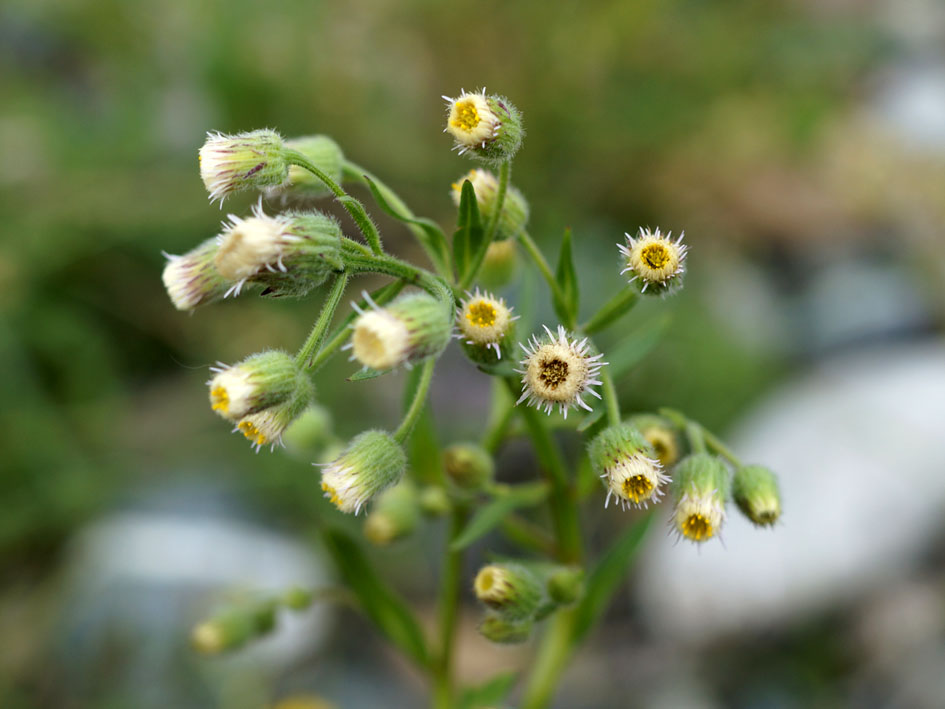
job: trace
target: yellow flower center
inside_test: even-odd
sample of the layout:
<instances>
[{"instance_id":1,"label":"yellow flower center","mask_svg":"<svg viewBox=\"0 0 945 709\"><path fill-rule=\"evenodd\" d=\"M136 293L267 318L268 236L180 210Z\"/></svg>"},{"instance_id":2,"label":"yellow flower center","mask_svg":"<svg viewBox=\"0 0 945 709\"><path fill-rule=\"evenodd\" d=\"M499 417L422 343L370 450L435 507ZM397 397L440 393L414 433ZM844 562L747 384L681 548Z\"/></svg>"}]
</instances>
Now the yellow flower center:
<instances>
[{"instance_id":1,"label":"yellow flower center","mask_svg":"<svg viewBox=\"0 0 945 709\"><path fill-rule=\"evenodd\" d=\"M238 424L238 428L244 435L248 439L259 445L264 445L267 441L265 434L261 432L255 424L249 421L242 421Z\"/></svg>"},{"instance_id":2,"label":"yellow flower center","mask_svg":"<svg viewBox=\"0 0 945 709\"><path fill-rule=\"evenodd\" d=\"M455 102L455 116L451 122L452 126L469 132L476 128L480 122L479 114L473 102L469 100Z\"/></svg>"},{"instance_id":3,"label":"yellow flower center","mask_svg":"<svg viewBox=\"0 0 945 709\"><path fill-rule=\"evenodd\" d=\"M495 324L498 314L496 308L491 304L484 300L469 305L465 317L472 325L481 328L490 327Z\"/></svg>"},{"instance_id":4,"label":"yellow flower center","mask_svg":"<svg viewBox=\"0 0 945 709\"><path fill-rule=\"evenodd\" d=\"M539 366L540 370L538 376L541 382L546 385L549 389L553 390L566 381L569 373L569 365L561 359L555 358L543 360Z\"/></svg>"},{"instance_id":5,"label":"yellow flower center","mask_svg":"<svg viewBox=\"0 0 945 709\"><path fill-rule=\"evenodd\" d=\"M642 475L635 475L623 481L622 487L624 495L635 504L649 498L653 488L652 482L646 477Z\"/></svg>"},{"instance_id":6,"label":"yellow flower center","mask_svg":"<svg viewBox=\"0 0 945 709\"><path fill-rule=\"evenodd\" d=\"M222 386L216 386L211 391L211 404L212 410L218 410L226 414L228 413L230 401L226 388Z\"/></svg>"},{"instance_id":7,"label":"yellow flower center","mask_svg":"<svg viewBox=\"0 0 945 709\"><path fill-rule=\"evenodd\" d=\"M682 531L685 536L696 541L700 541L710 538L713 534L713 527L710 521L704 516L700 514L691 514L685 521L682 526Z\"/></svg>"},{"instance_id":8,"label":"yellow flower center","mask_svg":"<svg viewBox=\"0 0 945 709\"><path fill-rule=\"evenodd\" d=\"M336 490L331 486L324 482L322 482L321 486L322 490L328 494L330 502L340 508L341 502Z\"/></svg>"},{"instance_id":9,"label":"yellow flower center","mask_svg":"<svg viewBox=\"0 0 945 709\"><path fill-rule=\"evenodd\" d=\"M656 270L662 269L671 259L671 254L664 244L658 242L649 244L642 249L640 256L641 260L650 268Z\"/></svg>"},{"instance_id":10,"label":"yellow flower center","mask_svg":"<svg viewBox=\"0 0 945 709\"><path fill-rule=\"evenodd\" d=\"M487 567L481 570L475 579L475 590L478 596L482 596L488 593L493 588L495 581L494 575L491 569Z\"/></svg>"}]
</instances>

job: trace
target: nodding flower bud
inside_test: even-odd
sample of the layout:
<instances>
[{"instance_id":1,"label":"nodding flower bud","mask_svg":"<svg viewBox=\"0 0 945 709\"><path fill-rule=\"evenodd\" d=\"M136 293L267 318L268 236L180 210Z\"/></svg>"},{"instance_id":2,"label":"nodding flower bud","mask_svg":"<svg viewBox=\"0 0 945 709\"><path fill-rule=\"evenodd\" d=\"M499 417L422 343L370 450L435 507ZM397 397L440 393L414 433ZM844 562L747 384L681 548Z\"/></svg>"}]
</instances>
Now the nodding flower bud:
<instances>
[{"instance_id":1,"label":"nodding flower bud","mask_svg":"<svg viewBox=\"0 0 945 709\"><path fill-rule=\"evenodd\" d=\"M676 463L680 457L681 445L677 429L664 417L650 414L639 414L629 418L626 422L640 431L664 469L668 469Z\"/></svg>"},{"instance_id":2,"label":"nodding flower bud","mask_svg":"<svg viewBox=\"0 0 945 709\"><path fill-rule=\"evenodd\" d=\"M493 364L502 358L504 352L507 358L511 353L514 334L514 321L518 318L512 316L512 309L508 307L503 298L497 298L488 292L484 293L477 288L473 294L467 293L467 297L460 303L457 312L457 334L467 355L476 363Z\"/></svg>"},{"instance_id":3,"label":"nodding flower bud","mask_svg":"<svg viewBox=\"0 0 945 709\"><path fill-rule=\"evenodd\" d=\"M427 293L420 292L402 295L385 307L381 308L368 298L370 309L362 310L354 306L360 315L352 325L353 333L351 341L352 357L363 365L378 370L392 369L402 364L412 364L437 355L445 348L450 339L451 327L449 312L443 303Z\"/></svg>"},{"instance_id":4,"label":"nodding flower bud","mask_svg":"<svg viewBox=\"0 0 945 709\"><path fill-rule=\"evenodd\" d=\"M283 205L290 204L303 205L332 194L324 182L306 169L296 165L290 165L287 179L281 184L266 188L265 193L268 199L280 200ZM337 184L342 183L344 157L341 149L335 141L325 135L315 135L285 140L285 147L296 150L303 155Z\"/></svg>"},{"instance_id":5,"label":"nodding flower bud","mask_svg":"<svg viewBox=\"0 0 945 709\"><path fill-rule=\"evenodd\" d=\"M407 461L406 455L401 445L388 433L380 430L368 430L355 437L337 459L323 466L321 487L328 499L342 512L358 514L361 508L371 499L400 480L405 472Z\"/></svg>"},{"instance_id":6,"label":"nodding flower bud","mask_svg":"<svg viewBox=\"0 0 945 709\"><path fill-rule=\"evenodd\" d=\"M529 638L535 622L530 618L522 619L511 619L498 612L488 611L485 615L479 626L478 630L484 637L494 643L503 644L515 644L524 642Z\"/></svg>"},{"instance_id":7,"label":"nodding flower bud","mask_svg":"<svg viewBox=\"0 0 945 709\"><path fill-rule=\"evenodd\" d=\"M600 394L589 387L602 384L597 378L601 367L608 363L600 361L603 354L591 355L587 337L582 340L570 339L564 327L559 325L556 334L545 326L546 338L534 336L527 345L520 344L527 356L520 362L524 369L514 370L522 375L523 392L516 405L524 401L550 414L556 404L566 419L569 408L579 406L587 410L593 410L582 399L583 394L589 394L601 399Z\"/></svg>"},{"instance_id":8,"label":"nodding flower bud","mask_svg":"<svg viewBox=\"0 0 945 709\"><path fill-rule=\"evenodd\" d=\"M214 375L208 382L211 408L225 418L236 421L248 415L285 402L302 388L310 399L312 394L312 385L309 377L300 370L292 357L282 351L267 351L252 355L232 366L222 365L210 368Z\"/></svg>"},{"instance_id":9,"label":"nodding flower bud","mask_svg":"<svg viewBox=\"0 0 945 709\"><path fill-rule=\"evenodd\" d=\"M445 471L448 478L459 487L468 490L479 490L492 481L494 473L494 463L491 455L480 445L473 443L458 443L449 446L444 451L443 458Z\"/></svg>"},{"instance_id":10,"label":"nodding flower bud","mask_svg":"<svg viewBox=\"0 0 945 709\"><path fill-rule=\"evenodd\" d=\"M494 95L486 95L484 88L481 92L467 93L463 90L458 98L443 97L448 107L447 125L444 132L450 133L455 141L454 147L462 155L468 153L487 161L498 163L510 160L522 143L523 131L521 114L506 98Z\"/></svg>"},{"instance_id":11,"label":"nodding flower bud","mask_svg":"<svg viewBox=\"0 0 945 709\"><path fill-rule=\"evenodd\" d=\"M365 520L364 532L368 540L376 545L382 546L409 535L415 530L419 521L419 504L418 493L414 485L408 480L404 480L385 490L378 495L372 509Z\"/></svg>"},{"instance_id":12,"label":"nodding flower bud","mask_svg":"<svg viewBox=\"0 0 945 709\"><path fill-rule=\"evenodd\" d=\"M661 295L669 294L680 286L685 269L685 260L688 247L682 243L683 233L675 241L670 238L671 234L661 234L659 228L653 233L641 227L637 239L626 233L627 245L617 244L624 258L622 274L630 272L629 283L634 286L642 293Z\"/></svg>"},{"instance_id":13,"label":"nodding flower bud","mask_svg":"<svg viewBox=\"0 0 945 709\"><path fill-rule=\"evenodd\" d=\"M480 570L474 580L474 590L478 600L495 610L500 611L505 618L520 619L532 617L545 599L545 589L541 578L533 571L524 565L516 562L505 562L487 565Z\"/></svg>"},{"instance_id":14,"label":"nodding flower bud","mask_svg":"<svg viewBox=\"0 0 945 709\"><path fill-rule=\"evenodd\" d=\"M499 189L499 181L493 173L482 169L473 169L451 185L451 193L454 203L459 206L461 198L462 184L469 179L474 190L478 207L484 221L488 222L493 218L497 204L497 197ZM529 205L520 191L512 185L508 185L496 229L495 240L500 241L515 237L523 230L529 218Z\"/></svg>"},{"instance_id":15,"label":"nodding flower bud","mask_svg":"<svg viewBox=\"0 0 945 709\"><path fill-rule=\"evenodd\" d=\"M234 430L242 433L258 451L263 446L268 444L273 450L276 445L283 445L282 437L287 428L301 415L311 402L314 388L307 376L303 375L297 379L298 386L293 394L287 399L277 404L240 418Z\"/></svg>"},{"instance_id":16,"label":"nodding flower bud","mask_svg":"<svg viewBox=\"0 0 945 709\"><path fill-rule=\"evenodd\" d=\"M213 238L204 242L198 247L183 255L175 255L165 254L168 261L163 271L162 278L171 301L178 310L191 310L201 305L222 299L232 287L233 283L224 278L217 270L214 262L219 249L218 239Z\"/></svg>"},{"instance_id":17,"label":"nodding flower bud","mask_svg":"<svg viewBox=\"0 0 945 709\"><path fill-rule=\"evenodd\" d=\"M318 212L288 212L274 216L266 216L260 202L253 209L252 216L244 219L230 215L223 232L218 238L219 248L214 258L214 263L220 275L232 283L224 296L237 295L248 281L262 285L266 295L283 296L302 296L325 281L331 272L343 270L344 264L341 258L341 228L334 218Z\"/></svg>"},{"instance_id":18,"label":"nodding flower bud","mask_svg":"<svg viewBox=\"0 0 945 709\"><path fill-rule=\"evenodd\" d=\"M478 281L485 287L494 289L507 285L514 277L518 264L518 257L514 240L508 239L500 241L493 241L487 248L478 276Z\"/></svg>"},{"instance_id":19,"label":"nodding flower bud","mask_svg":"<svg viewBox=\"0 0 945 709\"><path fill-rule=\"evenodd\" d=\"M773 526L781 516L781 499L776 475L768 468L758 465L749 465L737 469L734 476L732 490L733 498L741 512L757 526Z\"/></svg>"},{"instance_id":20,"label":"nodding flower bud","mask_svg":"<svg viewBox=\"0 0 945 709\"><path fill-rule=\"evenodd\" d=\"M703 453L697 453L686 457L675 467L673 490L676 501L673 523L678 535L696 542L704 542L718 535L725 516L725 501L729 496L731 485L730 474L724 463L716 457Z\"/></svg>"},{"instance_id":21,"label":"nodding flower bud","mask_svg":"<svg viewBox=\"0 0 945 709\"><path fill-rule=\"evenodd\" d=\"M605 429L595 437L588 447L589 458L592 468L603 480L608 491L605 508L613 495L623 509L630 507L646 508L651 501L657 502L662 493L661 486L669 481L658 460L652 457L652 451L643 435L633 426L621 423Z\"/></svg>"},{"instance_id":22,"label":"nodding flower bud","mask_svg":"<svg viewBox=\"0 0 945 709\"><path fill-rule=\"evenodd\" d=\"M216 654L241 647L250 640L263 636L272 630L275 624L275 616L276 604L271 601L262 601L247 607L233 607L214 616L210 619L197 625L190 634L193 647L204 654Z\"/></svg>"},{"instance_id":23,"label":"nodding flower bud","mask_svg":"<svg viewBox=\"0 0 945 709\"><path fill-rule=\"evenodd\" d=\"M562 566L553 570L548 574L546 584L549 595L552 601L559 605L568 605L579 599L583 593L584 587L584 571L579 567L566 567Z\"/></svg>"},{"instance_id":24,"label":"nodding flower bud","mask_svg":"<svg viewBox=\"0 0 945 709\"><path fill-rule=\"evenodd\" d=\"M422 489L419 496L419 502L421 510L424 514L430 517L440 517L449 513L452 507L449 496L444 488L439 485L429 485Z\"/></svg>"},{"instance_id":25,"label":"nodding flower bud","mask_svg":"<svg viewBox=\"0 0 945 709\"><path fill-rule=\"evenodd\" d=\"M208 133L207 140L199 152L200 173L212 201L219 199L221 203L229 193L281 184L288 177L289 165L284 154L284 143L282 137L273 130L264 129L233 135L226 135L218 133Z\"/></svg>"}]
</instances>

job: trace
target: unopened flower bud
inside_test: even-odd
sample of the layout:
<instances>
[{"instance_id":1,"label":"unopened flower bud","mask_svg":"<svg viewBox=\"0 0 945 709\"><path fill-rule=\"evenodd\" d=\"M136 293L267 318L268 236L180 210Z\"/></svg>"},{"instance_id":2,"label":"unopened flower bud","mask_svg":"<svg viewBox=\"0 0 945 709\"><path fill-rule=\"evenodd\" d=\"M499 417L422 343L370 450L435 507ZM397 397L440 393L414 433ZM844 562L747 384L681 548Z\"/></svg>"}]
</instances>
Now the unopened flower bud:
<instances>
[{"instance_id":1,"label":"unopened flower bud","mask_svg":"<svg viewBox=\"0 0 945 709\"><path fill-rule=\"evenodd\" d=\"M494 463L491 455L480 445L473 443L457 443L450 446L445 449L443 458L445 471L448 478L459 487L470 490L480 489L492 481L494 473Z\"/></svg>"},{"instance_id":2,"label":"unopened flower bud","mask_svg":"<svg viewBox=\"0 0 945 709\"><path fill-rule=\"evenodd\" d=\"M605 508L613 495L621 507L646 507L651 501L656 502L662 494L662 485L669 481L641 433L631 425L622 423L607 428L597 435L588 448L589 457L592 468L602 479L608 491Z\"/></svg>"},{"instance_id":3,"label":"unopened flower bud","mask_svg":"<svg viewBox=\"0 0 945 709\"><path fill-rule=\"evenodd\" d=\"M234 284L222 276L215 267L215 260L219 247L217 239L213 238L204 242L198 247L183 255L173 255L165 254L167 261L162 276L165 287L172 302L178 310L191 310L197 307L223 298Z\"/></svg>"},{"instance_id":4,"label":"unopened flower bud","mask_svg":"<svg viewBox=\"0 0 945 709\"><path fill-rule=\"evenodd\" d=\"M492 642L500 644L515 644L525 642L530 636L534 623L531 618L519 619L511 619L498 612L488 611L479 625L479 633Z\"/></svg>"},{"instance_id":5,"label":"unopened flower bud","mask_svg":"<svg viewBox=\"0 0 945 709\"><path fill-rule=\"evenodd\" d=\"M452 507L449 497L444 488L438 485L430 485L422 489L420 493L419 500L421 511L426 515L432 517L441 517L449 513Z\"/></svg>"},{"instance_id":6,"label":"unopened flower bud","mask_svg":"<svg viewBox=\"0 0 945 709\"><path fill-rule=\"evenodd\" d=\"M580 598L583 593L584 585L584 570L578 567L558 567L549 573L546 584L549 596L556 604L563 605L571 604Z\"/></svg>"},{"instance_id":7,"label":"unopened flower bud","mask_svg":"<svg viewBox=\"0 0 945 709\"><path fill-rule=\"evenodd\" d=\"M240 418L234 430L240 431L253 445L257 451L264 445L270 445L272 450L277 445L282 445L282 435L290 425L310 404L314 389L308 377L303 375L297 380L298 386L294 393L285 401Z\"/></svg>"},{"instance_id":8,"label":"unopened flower bud","mask_svg":"<svg viewBox=\"0 0 945 709\"><path fill-rule=\"evenodd\" d=\"M302 296L325 281L332 272L343 270L344 264L341 258L341 228L334 218L318 212L288 212L273 216L266 216L260 203L253 208L253 216L245 219L231 215L222 234L218 237L219 247L214 259L218 272L233 285L225 295L238 295L248 281L262 285L266 295L285 296Z\"/></svg>"},{"instance_id":9,"label":"unopened flower bud","mask_svg":"<svg viewBox=\"0 0 945 709\"><path fill-rule=\"evenodd\" d=\"M379 494L365 522L364 531L369 541L376 545L382 546L409 535L414 531L419 521L419 502L417 490L410 480L404 480L385 490Z\"/></svg>"},{"instance_id":10,"label":"unopened flower bud","mask_svg":"<svg viewBox=\"0 0 945 709\"><path fill-rule=\"evenodd\" d=\"M297 366L293 358L281 351L268 351L251 355L236 365L212 367L214 375L209 382L211 408L225 418L236 421L248 415L284 402L294 395L300 387L307 388L310 396L312 386L309 378Z\"/></svg>"},{"instance_id":11,"label":"unopened flower bud","mask_svg":"<svg viewBox=\"0 0 945 709\"><path fill-rule=\"evenodd\" d=\"M681 447L677 430L665 417L649 414L640 414L630 418L627 422L641 432L664 469L669 469L679 460Z\"/></svg>"},{"instance_id":12,"label":"unopened flower bud","mask_svg":"<svg viewBox=\"0 0 945 709\"><path fill-rule=\"evenodd\" d=\"M288 178L282 184L268 187L265 192L267 198L281 200L282 204L297 204L304 205L318 199L332 194L325 183L306 169L296 165L289 166ZM344 158L341 149L335 141L325 135L315 135L285 140L285 148L294 149L303 155L337 184L341 184Z\"/></svg>"},{"instance_id":13,"label":"unopened flower bud","mask_svg":"<svg viewBox=\"0 0 945 709\"><path fill-rule=\"evenodd\" d=\"M622 274L630 272L629 283L637 288L641 293L660 295L669 294L680 286L685 269L685 260L688 247L682 243L683 233L675 241L671 239L671 234L662 234L658 228L654 233L640 227L639 236L635 238L626 233L627 245L617 245L624 258Z\"/></svg>"},{"instance_id":14,"label":"unopened flower bud","mask_svg":"<svg viewBox=\"0 0 945 709\"><path fill-rule=\"evenodd\" d=\"M518 264L518 256L514 239L506 239L501 241L493 241L487 248L477 279L485 288L497 289L507 285L514 277Z\"/></svg>"},{"instance_id":15,"label":"unopened flower bud","mask_svg":"<svg viewBox=\"0 0 945 709\"><path fill-rule=\"evenodd\" d=\"M474 169L451 185L451 195L455 204L459 207L463 183L468 180L472 183L478 207L484 222L488 223L494 216L499 188L499 181L493 173L482 169ZM527 224L529 215L529 205L520 191L512 185L508 185L494 238L497 242L516 237Z\"/></svg>"},{"instance_id":16,"label":"unopened flower bud","mask_svg":"<svg viewBox=\"0 0 945 709\"><path fill-rule=\"evenodd\" d=\"M405 472L407 461L406 455L401 445L388 433L378 430L368 430L356 436L337 459L323 467L321 485L326 497L342 512L358 514L362 506L381 492L399 481Z\"/></svg>"},{"instance_id":17,"label":"unopened flower bud","mask_svg":"<svg viewBox=\"0 0 945 709\"><path fill-rule=\"evenodd\" d=\"M730 473L724 463L716 457L701 452L684 458L675 468L673 490L676 501L673 523L678 534L696 542L704 542L718 534L725 517L725 502L729 495L731 487Z\"/></svg>"},{"instance_id":18,"label":"unopened flower bud","mask_svg":"<svg viewBox=\"0 0 945 709\"><path fill-rule=\"evenodd\" d=\"M502 358L503 354L507 357L511 354L513 346L515 316L502 298L497 298L489 293L483 293L477 288L475 292L468 295L459 305L457 312L457 331L464 350L473 362L492 365Z\"/></svg>"},{"instance_id":19,"label":"unopened flower bud","mask_svg":"<svg viewBox=\"0 0 945 709\"><path fill-rule=\"evenodd\" d=\"M749 465L737 469L734 476L732 490L734 500L741 511L757 526L773 526L781 516L781 499L776 475L768 468L758 465Z\"/></svg>"},{"instance_id":20,"label":"unopened flower bud","mask_svg":"<svg viewBox=\"0 0 945 709\"><path fill-rule=\"evenodd\" d=\"M369 309L362 311L354 323L351 344L354 358L363 365L378 370L387 370L403 364L411 364L439 354L450 340L451 325L449 313L445 305L429 294L420 292L402 295L382 309L372 302Z\"/></svg>"},{"instance_id":21,"label":"unopened flower bud","mask_svg":"<svg viewBox=\"0 0 945 709\"><path fill-rule=\"evenodd\" d=\"M208 133L207 140L199 152L200 173L212 201L219 199L221 203L229 193L281 184L288 175L289 166L284 155L284 141L276 131L264 129L233 135L225 135L218 133Z\"/></svg>"},{"instance_id":22,"label":"unopened flower bud","mask_svg":"<svg viewBox=\"0 0 945 709\"><path fill-rule=\"evenodd\" d=\"M474 589L477 599L494 609L501 611L505 618L531 618L546 596L543 583L539 576L525 565L513 562L504 562L489 565L480 569L474 581Z\"/></svg>"},{"instance_id":23,"label":"unopened flower bud","mask_svg":"<svg viewBox=\"0 0 945 709\"><path fill-rule=\"evenodd\" d=\"M467 153L491 162L498 163L509 160L517 151L521 145L523 134L521 114L506 98L494 95L488 95L484 91L475 93L462 92L458 98L443 97L449 107L446 131L452 135L460 155Z\"/></svg>"},{"instance_id":24,"label":"unopened flower bud","mask_svg":"<svg viewBox=\"0 0 945 709\"><path fill-rule=\"evenodd\" d=\"M275 604L270 601L263 601L245 607L241 606L231 608L196 626L191 633L191 641L196 650L206 654L218 654L222 652L239 648L247 642L271 631L275 623Z\"/></svg>"}]
</instances>

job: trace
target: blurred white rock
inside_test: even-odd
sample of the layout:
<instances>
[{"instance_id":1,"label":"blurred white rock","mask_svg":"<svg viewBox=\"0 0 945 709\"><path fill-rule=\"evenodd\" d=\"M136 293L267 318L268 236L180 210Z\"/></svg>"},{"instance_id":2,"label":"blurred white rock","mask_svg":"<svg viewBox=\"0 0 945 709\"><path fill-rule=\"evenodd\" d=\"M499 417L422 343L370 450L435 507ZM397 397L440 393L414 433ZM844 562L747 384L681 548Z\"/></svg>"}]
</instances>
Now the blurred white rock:
<instances>
[{"instance_id":1,"label":"blurred white rock","mask_svg":"<svg viewBox=\"0 0 945 709\"><path fill-rule=\"evenodd\" d=\"M784 507L783 522L772 530L756 530L731 506L723 531L724 546L717 539L698 547L664 536L650 544L641 562L638 591L644 614L654 631L681 642L694 642L756 626L778 623L855 598L911 572L933 534L941 531L945 499L945 343L937 342L879 347L835 357L796 377L760 405L727 437L744 461L766 463L780 474Z\"/></svg>"}]
</instances>

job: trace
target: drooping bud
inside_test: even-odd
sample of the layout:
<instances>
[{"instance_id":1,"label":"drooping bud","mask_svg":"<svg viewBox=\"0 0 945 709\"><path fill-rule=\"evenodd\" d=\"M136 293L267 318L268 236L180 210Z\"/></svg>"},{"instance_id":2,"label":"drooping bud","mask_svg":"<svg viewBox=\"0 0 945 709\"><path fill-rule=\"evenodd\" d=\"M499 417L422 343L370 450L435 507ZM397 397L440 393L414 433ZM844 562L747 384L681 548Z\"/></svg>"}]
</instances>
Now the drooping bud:
<instances>
[{"instance_id":1,"label":"drooping bud","mask_svg":"<svg viewBox=\"0 0 945 709\"><path fill-rule=\"evenodd\" d=\"M379 430L368 430L355 437L340 456L331 463L323 466L321 485L326 497L342 512L358 514L361 508L371 499L400 480L406 470L407 458L401 445L389 433Z\"/></svg>"},{"instance_id":2,"label":"drooping bud","mask_svg":"<svg viewBox=\"0 0 945 709\"><path fill-rule=\"evenodd\" d=\"M525 642L530 636L534 623L531 618L519 619L511 619L500 613L492 611L488 611L481 622L478 629L483 636L492 642L500 644L515 644Z\"/></svg>"},{"instance_id":3,"label":"drooping bud","mask_svg":"<svg viewBox=\"0 0 945 709\"><path fill-rule=\"evenodd\" d=\"M218 133L208 133L207 140L199 152L200 173L212 201L219 199L221 203L229 193L243 190L257 189L280 184L288 177L289 166L284 155L284 143L282 137L273 130L264 129L233 135L226 135Z\"/></svg>"},{"instance_id":4,"label":"drooping bud","mask_svg":"<svg viewBox=\"0 0 945 709\"><path fill-rule=\"evenodd\" d=\"M773 526L781 516L781 499L776 475L769 468L759 465L747 465L736 470L733 481L733 498L741 512L757 526Z\"/></svg>"},{"instance_id":5,"label":"drooping bud","mask_svg":"<svg viewBox=\"0 0 945 709\"><path fill-rule=\"evenodd\" d=\"M206 654L216 654L241 647L247 642L266 634L274 628L276 604L271 601L264 601L245 606L237 606L227 609L195 627L192 632L191 639L193 646L199 651Z\"/></svg>"},{"instance_id":6,"label":"drooping bud","mask_svg":"<svg viewBox=\"0 0 945 709\"><path fill-rule=\"evenodd\" d=\"M297 366L293 358L281 351L267 351L252 355L235 365L212 367L214 375L209 382L211 408L225 418L236 421L248 415L282 403L294 395L300 387L306 388L310 398L312 391L311 381Z\"/></svg>"},{"instance_id":7,"label":"drooping bud","mask_svg":"<svg viewBox=\"0 0 945 709\"><path fill-rule=\"evenodd\" d=\"M518 316L512 316L512 309L506 305L504 299L495 297L489 293L483 293L477 288L475 292L468 295L460 304L457 311L457 324L458 336L466 353L472 361L485 364L495 364L504 354L507 358L512 352L514 333L514 322Z\"/></svg>"},{"instance_id":8,"label":"drooping bud","mask_svg":"<svg viewBox=\"0 0 945 709\"><path fill-rule=\"evenodd\" d=\"M474 590L478 599L493 609L501 612L504 617L519 619L532 617L545 599L545 589L541 578L525 565L513 562L502 562L488 565L480 569L474 581Z\"/></svg>"},{"instance_id":9,"label":"drooping bud","mask_svg":"<svg viewBox=\"0 0 945 709\"><path fill-rule=\"evenodd\" d=\"M460 155L467 153L493 163L499 163L509 160L517 151L521 145L523 134L521 113L504 97L486 94L484 90L476 93L462 92L458 98L443 97L448 106L448 117L445 131L452 135Z\"/></svg>"},{"instance_id":10,"label":"drooping bud","mask_svg":"<svg viewBox=\"0 0 945 709\"><path fill-rule=\"evenodd\" d=\"M235 428L249 440L258 451L263 446L268 444L273 450L276 445L282 445L282 436L291 423L298 418L309 405L315 389L307 376L303 375L297 379L298 387L290 397L282 402L259 411L240 418Z\"/></svg>"},{"instance_id":11,"label":"drooping bud","mask_svg":"<svg viewBox=\"0 0 945 709\"><path fill-rule=\"evenodd\" d=\"M641 227L637 239L626 233L627 245L617 244L624 258L622 274L629 272L632 274L628 282L641 292L656 295L666 295L680 287L685 269L685 260L688 247L682 243L683 233L674 241L670 238L671 234L661 234L659 228L653 233Z\"/></svg>"},{"instance_id":12,"label":"drooping bud","mask_svg":"<svg viewBox=\"0 0 945 709\"><path fill-rule=\"evenodd\" d=\"M518 265L518 256L514 239L507 239L502 241L493 241L487 248L477 279L484 287L491 289L498 289L508 284L514 278Z\"/></svg>"},{"instance_id":13,"label":"drooping bud","mask_svg":"<svg viewBox=\"0 0 945 709\"><path fill-rule=\"evenodd\" d=\"M397 484L385 490L378 495L371 511L365 520L364 533L368 540L376 545L383 546L409 535L415 530L419 521L419 502L417 488L408 480L403 480Z\"/></svg>"},{"instance_id":14,"label":"drooping bud","mask_svg":"<svg viewBox=\"0 0 945 709\"><path fill-rule=\"evenodd\" d=\"M451 195L455 205L460 205L462 186L466 179L472 183L478 207L484 222L488 223L494 216L499 188L499 181L493 173L482 169L474 169L451 185ZM527 224L529 216L529 205L520 191L512 185L508 185L494 238L497 242L516 237Z\"/></svg>"},{"instance_id":15,"label":"drooping bud","mask_svg":"<svg viewBox=\"0 0 945 709\"><path fill-rule=\"evenodd\" d=\"M673 489L676 505L673 520L674 527L679 535L696 542L704 542L718 534L725 517L725 502L729 495L731 487L730 474L724 463L716 457L703 453L696 453L685 458L675 467Z\"/></svg>"},{"instance_id":16,"label":"drooping bud","mask_svg":"<svg viewBox=\"0 0 945 709\"><path fill-rule=\"evenodd\" d=\"M354 358L363 365L378 370L388 370L403 364L411 364L439 354L450 340L451 328L449 313L443 303L427 293L418 292L402 295L385 307L381 308L372 302L370 309L362 311L354 323L351 344Z\"/></svg>"},{"instance_id":17,"label":"drooping bud","mask_svg":"<svg viewBox=\"0 0 945 709\"><path fill-rule=\"evenodd\" d=\"M222 299L234 284L219 273L214 263L219 247L217 239L213 238L202 243L198 247L183 255L165 255L168 260L163 272L162 277L165 287L172 302L178 310L192 310L198 306Z\"/></svg>"},{"instance_id":18,"label":"drooping bud","mask_svg":"<svg viewBox=\"0 0 945 709\"><path fill-rule=\"evenodd\" d=\"M264 286L264 294L278 296L303 296L325 281L331 273L343 270L344 264L341 258L341 228L334 218L318 212L288 212L274 216L266 216L260 203L253 208L253 216L245 219L231 215L219 239L219 248L214 259L218 272L233 284L226 295L237 295L248 281Z\"/></svg>"},{"instance_id":19,"label":"drooping bud","mask_svg":"<svg viewBox=\"0 0 945 709\"><path fill-rule=\"evenodd\" d=\"M597 435L587 448L592 468L602 479L608 491L605 508L613 495L624 510L630 507L646 508L650 502L656 502L662 494L662 485L669 481L643 435L631 425L622 423L607 428Z\"/></svg>"},{"instance_id":20,"label":"drooping bud","mask_svg":"<svg viewBox=\"0 0 945 709\"><path fill-rule=\"evenodd\" d=\"M288 178L282 184L268 187L265 192L267 198L281 201L282 205L289 204L306 205L318 199L332 194L322 181L306 169L296 165L289 166ZM342 150L334 140L325 135L315 135L285 140L285 147L296 150L303 155L337 184L341 184L344 159Z\"/></svg>"},{"instance_id":21,"label":"drooping bud","mask_svg":"<svg viewBox=\"0 0 945 709\"><path fill-rule=\"evenodd\" d=\"M471 490L479 490L492 481L494 473L494 463L491 455L480 445L473 443L457 443L446 448L443 455L444 467L447 477L460 488Z\"/></svg>"},{"instance_id":22,"label":"drooping bud","mask_svg":"<svg viewBox=\"0 0 945 709\"><path fill-rule=\"evenodd\" d=\"M649 414L639 414L629 418L627 422L641 433L664 469L670 469L680 458L681 444L677 430L668 420L661 416Z\"/></svg>"}]
</instances>

